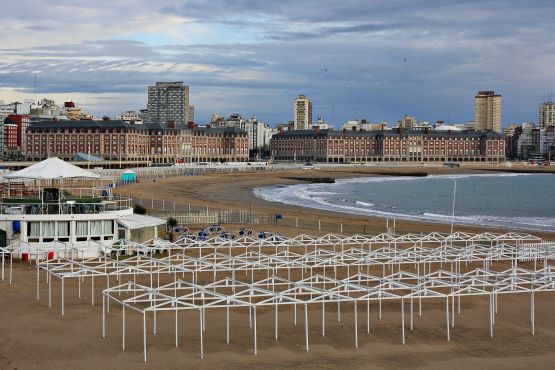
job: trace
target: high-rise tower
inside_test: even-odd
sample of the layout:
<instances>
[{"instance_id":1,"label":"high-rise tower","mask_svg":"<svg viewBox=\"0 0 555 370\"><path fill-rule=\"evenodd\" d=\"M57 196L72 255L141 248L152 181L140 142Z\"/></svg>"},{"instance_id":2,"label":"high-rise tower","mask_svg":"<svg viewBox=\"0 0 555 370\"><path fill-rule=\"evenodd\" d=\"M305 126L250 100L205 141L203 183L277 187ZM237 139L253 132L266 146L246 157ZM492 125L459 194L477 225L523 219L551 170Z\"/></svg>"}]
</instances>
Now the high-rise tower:
<instances>
[{"instance_id":1,"label":"high-rise tower","mask_svg":"<svg viewBox=\"0 0 555 370\"><path fill-rule=\"evenodd\" d=\"M303 130L310 129L312 124L312 101L303 95L299 95L294 102L294 130Z\"/></svg>"},{"instance_id":2,"label":"high-rise tower","mask_svg":"<svg viewBox=\"0 0 555 370\"><path fill-rule=\"evenodd\" d=\"M555 104L552 100L541 104L539 110L539 123L541 128L546 128L550 126L555 126Z\"/></svg>"},{"instance_id":3,"label":"high-rise tower","mask_svg":"<svg viewBox=\"0 0 555 370\"><path fill-rule=\"evenodd\" d=\"M492 131L501 133L501 95L495 94L494 91L479 91L475 98L475 131Z\"/></svg>"},{"instance_id":4,"label":"high-rise tower","mask_svg":"<svg viewBox=\"0 0 555 370\"><path fill-rule=\"evenodd\" d=\"M153 123L166 123L169 121L181 122L187 124L191 119L190 115L191 109L189 103L189 87L181 81L179 82L158 82L153 86L148 86L148 101L147 105L148 113L148 122Z\"/></svg>"}]
</instances>

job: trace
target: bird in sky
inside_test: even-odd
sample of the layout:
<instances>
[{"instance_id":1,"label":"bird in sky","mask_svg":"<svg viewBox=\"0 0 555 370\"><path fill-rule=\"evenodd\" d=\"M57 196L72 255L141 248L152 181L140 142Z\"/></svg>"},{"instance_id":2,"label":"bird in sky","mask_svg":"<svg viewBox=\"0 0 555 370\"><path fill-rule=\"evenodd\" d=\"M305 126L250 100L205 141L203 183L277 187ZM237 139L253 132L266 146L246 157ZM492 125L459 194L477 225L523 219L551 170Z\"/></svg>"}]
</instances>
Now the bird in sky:
<instances>
[{"instance_id":1,"label":"bird in sky","mask_svg":"<svg viewBox=\"0 0 555 370\"><path fill-rule=\"evenodd\" d=\"M404 58L403 62L406 62L407 60L407 58Z\"/></svg>"}]
</instances>

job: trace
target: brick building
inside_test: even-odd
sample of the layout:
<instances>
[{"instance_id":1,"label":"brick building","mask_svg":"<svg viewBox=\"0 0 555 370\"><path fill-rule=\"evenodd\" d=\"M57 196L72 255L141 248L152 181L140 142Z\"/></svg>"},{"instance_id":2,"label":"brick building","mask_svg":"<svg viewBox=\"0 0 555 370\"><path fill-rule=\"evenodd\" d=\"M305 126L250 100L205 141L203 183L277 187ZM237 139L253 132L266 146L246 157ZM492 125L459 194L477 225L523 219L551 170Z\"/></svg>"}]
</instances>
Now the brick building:
<instances>
[{"instance_id":1,"label":"brick building","mask_svg":"<svg viewBox=\"0 0 555 370\"><path fill-rule=\"evenodd\" d=\"M26 146L26 137L25 133L30 121L30 116L26 114L10 114L4 119L2 133L2 154L5 159L21 159L24 150Z\"/></svg>"},{"instance_id":2,"label":"brick building","mask_svg":"<svg viewBox=\"0 0 555 370\"><path fill-rule=\"evenodd\" d=\"M247 132L236 128L227 127L225 128L195 128L190 131L191 137L192 162L213 162L224 161L229 162L244 161L248 161L249 157L249 142Z\"/></svg>"},{"instance_id":3,"label":"brick building","mask_svg":"<svg viewBox=\"0 0 555 370\"><path fill-rule=\"evenodd\" d=\"M109 160L134 161L150 161L154 163L174 163L178 160L186 161L248 161L248 140L246 131L237 130L205 129L188 126L172 121L163 124L151 123L138 125L120 120L82 120L76 121L39 122L31 124L27 131L26 157L31 160L40 160L52 156L57 156L63 159L72 160L75 153L83 152Z\"/></svg>"},{"instance_id":4,"label":"brick building","mask_svg":"<svg viewBox=\"0 0 555 370\"><path fill-rule=\"evenodd\" d=\"M273 158L277 160L292 160L349 163L356 162L499 162L505 160L505 143L502 135L491 132L463 132L405 131L401 129L393 131L349 131L315 130L282 131L272 137L271 148Z\"/></svg>"}]
</instances>

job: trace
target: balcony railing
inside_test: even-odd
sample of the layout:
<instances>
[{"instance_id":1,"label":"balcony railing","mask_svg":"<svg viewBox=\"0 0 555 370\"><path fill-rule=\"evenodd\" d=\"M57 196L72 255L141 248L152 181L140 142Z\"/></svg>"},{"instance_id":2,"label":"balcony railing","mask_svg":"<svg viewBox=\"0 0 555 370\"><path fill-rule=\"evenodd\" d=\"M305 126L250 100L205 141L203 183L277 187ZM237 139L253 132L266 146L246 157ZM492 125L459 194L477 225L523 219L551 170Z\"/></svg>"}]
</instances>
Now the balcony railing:
<instances>
[{"instance_id":1,"label":"balcony railing","mask_svg":"<svg viewBox=\"0 0 555 370\"><path fill-rule=\"evenodd\" d=\"M95 214L107 212L123 210L132 207L132 198L123 196L105 196L101 197L77 198L63 198L58 201L44 202L39 199L27 198L11 198L3 199L0 203L0 214L7 215L38 215L61 214Z\"/></svg>"}]
</instances>

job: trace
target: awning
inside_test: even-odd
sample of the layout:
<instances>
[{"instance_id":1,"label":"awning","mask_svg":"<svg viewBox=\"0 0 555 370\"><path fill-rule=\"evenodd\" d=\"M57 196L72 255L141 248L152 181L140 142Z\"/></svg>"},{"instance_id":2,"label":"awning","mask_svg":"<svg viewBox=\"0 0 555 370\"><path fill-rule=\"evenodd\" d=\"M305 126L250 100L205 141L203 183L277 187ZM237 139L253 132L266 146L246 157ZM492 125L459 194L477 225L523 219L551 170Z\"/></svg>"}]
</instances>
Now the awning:
<instances>
[{"instance_id":1,"label":"awning","mask_svg":"<svg viewBox=\"0 0 555 370\"><path fill-rule=\"evenodd\" d=\"M161 219L149 216L137 214L131 214L133 215L126 216L116 220L120 225L129 230L133 230L142 228L147 227L154 227L166 224L166 220Z\"/></svg>"}]
</instances>

